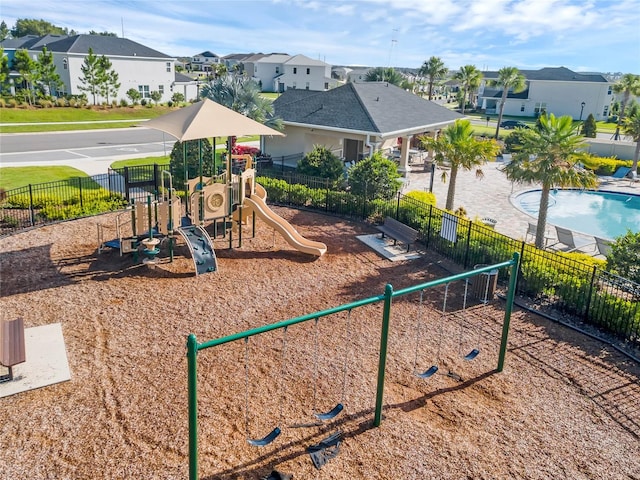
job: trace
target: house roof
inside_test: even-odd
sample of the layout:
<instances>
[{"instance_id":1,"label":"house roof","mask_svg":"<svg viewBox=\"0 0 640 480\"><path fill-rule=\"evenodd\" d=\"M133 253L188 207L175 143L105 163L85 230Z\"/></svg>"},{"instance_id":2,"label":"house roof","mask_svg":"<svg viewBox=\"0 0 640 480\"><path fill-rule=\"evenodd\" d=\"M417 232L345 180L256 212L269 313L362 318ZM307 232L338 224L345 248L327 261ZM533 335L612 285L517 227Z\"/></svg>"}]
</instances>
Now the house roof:
<instances>
[{"instance_id":1,"label":"house roof","mask_svg":"<svg viewBox=\"0 0 640 480\"><path fill-rule=\"evenodd\" d=\"M292 57L286 54L270 54L261 57L253 62L258 63L277 63L281 64L284 63Z\"/></svg>"},{"instance_id":2,"label":"house roof","mask_svg":"<svg viewBox=\"0 0 640 480\"><path fill-rule=\"evenodd\" d=\"M386 82L363 82L361 83L349 83L340 87L323 92L292 89L288 89L273 102L275 115L283 119L284 123L293 123L374 133L382 137L409 131L426 131L435 126L451 123L464 116L424 99Z\"/></svg>"},{"instance_id":3,"label":"house roof","mask_svg":"<svg viewBox=\"0 0 640 480\"><path fill-rule=\"evenodd\" d=\"M216 54L210 51L204 51L194 56L210 57L214 58L218 58L220 57Z\"/></svg>"},{"instance_id":4,"label":"house roof","mask_svg":"<svg viewBox=\"0 0 640 480\"><path fill-rule=\"evenodd\" d=\"M601 82L608 83L608 80L602 74L583 74L575 72L565 67L546 67L538 70L519 70L522 75L528 80L564 81L585 82ZM498 71L486 71L482 72L484 77L490 79L498 79Z\"/></svg>"},{"instance_id":5,"label":"house roof","mask_svg":"<svg viewBox=\"0 0 640 480\"><path fill-rule=\"evenodd\" d=\"M70 53L87 54L90 47L95 55L116 56L120 56L129 57L136 56L144 58L174 58L167 55L130 40L116 37L99 35L83 35L70 36L58 35L48 35L41 37L29 36L11 40L19 40L26 39L18 46L9 48L25 48L29 50L41 50L44 45L50 51L60 53ZM5 46L6 39L1 46Z\"/></svg>"},{"instance_id":6,"label":"house roof","mask_svg":"<svg viewBox=\"0 0 640 480\"><path fill-rule=\"evenodd\" d=\"M197 82L197 79L195 79L187 75L183 74L179 72L175 72L175 82L178 83L186 83Z\"/></svg>"},{"instance_id":7,"label":"house roof","mask_svg":"<svg viewBox=\"0 0 640 480\"><path fill-rule=\"evenodd\" d=\"M315 60L305 56L305 55L298 54L290 58L283 63L291 65L314 66L327 66L328 64L319 60Z\"/></svg>"}]
</instances>

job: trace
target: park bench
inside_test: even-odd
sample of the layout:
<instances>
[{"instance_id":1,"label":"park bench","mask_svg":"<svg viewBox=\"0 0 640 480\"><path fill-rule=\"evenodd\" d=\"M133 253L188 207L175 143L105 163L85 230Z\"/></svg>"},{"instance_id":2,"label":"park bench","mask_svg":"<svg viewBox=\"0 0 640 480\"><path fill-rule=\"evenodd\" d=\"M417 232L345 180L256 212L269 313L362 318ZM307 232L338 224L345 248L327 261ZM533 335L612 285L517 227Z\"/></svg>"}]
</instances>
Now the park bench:
<instances>
[{"instance_id":1,"label":"park bench","mask_svg":"<svg viewBox=\"0 0 640 480\"><path fill-rule=\"evenodd\" d=\"M412 244L416 242L419 232L411 227L400 222L390 217L385 217L383 225L375 226L382 234L382 239L386 236L394 240L394 246L398 241L407 244L407 252L409 251Z\"/></svg>"}]
</instances>

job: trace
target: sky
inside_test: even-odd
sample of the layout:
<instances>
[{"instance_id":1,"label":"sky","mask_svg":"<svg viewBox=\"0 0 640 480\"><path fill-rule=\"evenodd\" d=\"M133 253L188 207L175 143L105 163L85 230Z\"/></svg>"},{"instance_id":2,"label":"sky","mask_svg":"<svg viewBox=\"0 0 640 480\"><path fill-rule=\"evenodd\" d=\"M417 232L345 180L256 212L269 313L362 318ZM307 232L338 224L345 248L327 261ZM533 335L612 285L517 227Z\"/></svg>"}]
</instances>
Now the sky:
<instances>
[{"instance_id":1,"label":"sky","mask_svg":"<svg viewBox=\"0 0 640 480\"><path fill-rule=\"evenodd\" d=\"M640 74L640 0L357 0L345 1L288 0L218 1L196 0L65 0L0 0L0 17L11 29L19 18L40 19L81 33L109 31L171 56L188 57L208 50L221 56L233 53L287 53L291 55L301 54L335 65L351 65L418 68L432 56L440 57L451 71L466 65L474 65L481 70L497 70L505 66L529 69L563 66L578 72L616 72Z\"/></svg>"}]
</instances>

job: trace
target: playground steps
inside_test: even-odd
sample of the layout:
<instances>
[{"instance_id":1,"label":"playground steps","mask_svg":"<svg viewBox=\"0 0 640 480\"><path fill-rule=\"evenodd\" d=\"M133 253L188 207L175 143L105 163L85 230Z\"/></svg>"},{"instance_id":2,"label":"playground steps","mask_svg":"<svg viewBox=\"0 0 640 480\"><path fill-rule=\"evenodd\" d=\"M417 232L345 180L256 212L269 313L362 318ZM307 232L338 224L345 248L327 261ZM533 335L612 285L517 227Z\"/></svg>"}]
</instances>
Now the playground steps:
<instances>
[{"instance_id":1,"label":"playground steps","mask_svg":"<svg viewBox=\"0 0 640 480\"><path fill-rule=\"evenodd\" d=\"M194 225L180 227L176 230L185 240L194 261L196 275L217 271L217 261L213 246L213 242L209 235L203 227Z\"/></svg>"}]
</instances>

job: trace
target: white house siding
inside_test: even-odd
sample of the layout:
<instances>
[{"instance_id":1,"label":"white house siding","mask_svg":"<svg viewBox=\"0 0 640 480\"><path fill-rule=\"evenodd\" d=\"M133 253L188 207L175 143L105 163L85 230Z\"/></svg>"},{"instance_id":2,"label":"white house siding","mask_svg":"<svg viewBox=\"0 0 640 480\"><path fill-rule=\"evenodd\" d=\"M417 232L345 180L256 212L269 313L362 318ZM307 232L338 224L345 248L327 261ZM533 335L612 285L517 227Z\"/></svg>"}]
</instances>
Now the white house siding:
<instances>
[{"instance_id":1,"label":"white house siding","mask_svg":"<svg viewBox=\"0 0 640 480\"><path fill-rule=\"evenodd\" d=\"M612 101L609 84L598 82L531 81L528 100L525 101L525 112L520 112L520 102L514 99L505 106L505 115L520 115L533 116L536 102L547 102L547 112L559 116L568 115L575 119L580 119L582 101L585 103L582 115L583 121L589 114L593 114L596 120L601 120L605 118L603 114L605 106L609 106ZM506 112L506 106L516 109L511 113Z\"/></svg>"},{"instance_id":2,"label":"white house siding","mask_svg":"<svg viewBox=\"0 0 640 480\"><path fill-rule=\"evenodd\" d=\"M332 68L328 65L318 66L302 65L294 65L286 64L284 67L284 74L275 81L284 84L284 89L293 88L319 91L323 91L336 86L338 81L330 78Z\"/></svg>"},{"instance_id":3,"label":"white house siding","mask_svg":"<svg viewBox=\"0 0 640 480\"><path fill-rule=\"evenodd\" d=\"M118 74L121 86L114 100L128 99L125 93L132 88L139 90L139 86L149 86L149 92L163 90L163 95L160 102L166 102L170 100L172 95L171 86L175 79L174 65L175 59L171 58L116 57L109 56L113 68ZM85 54L56 53L54 59L57 70L65 83L67 94L79 95L83 93L79 88L82 84L80 79L83 75L81 69L85 60ZM97 95L96 100L97 104L107 100ZM64 59L67 59L67 70L64 69ZM88 101L93 102L92 96L87 94Z\"/></svg>"}]
</instances>

